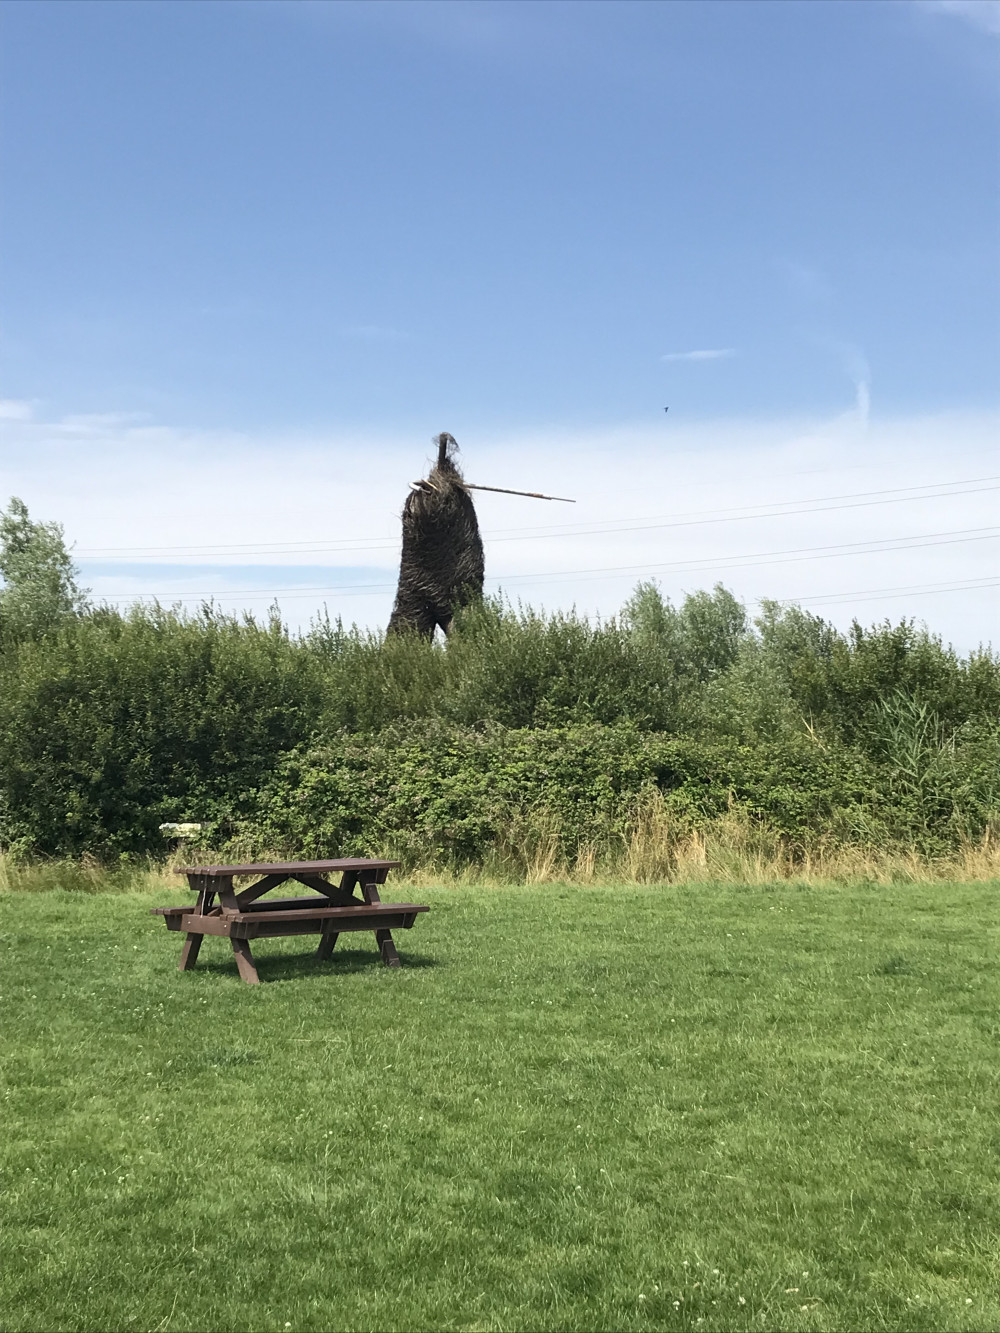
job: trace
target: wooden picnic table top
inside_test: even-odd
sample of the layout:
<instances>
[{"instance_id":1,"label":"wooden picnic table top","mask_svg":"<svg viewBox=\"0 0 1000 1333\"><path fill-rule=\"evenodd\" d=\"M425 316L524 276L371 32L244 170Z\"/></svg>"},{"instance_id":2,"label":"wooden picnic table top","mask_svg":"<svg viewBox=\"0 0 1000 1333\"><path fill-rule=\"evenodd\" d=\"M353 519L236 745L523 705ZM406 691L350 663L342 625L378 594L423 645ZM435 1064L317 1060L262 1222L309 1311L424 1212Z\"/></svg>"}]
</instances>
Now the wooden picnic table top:
<instances>
[{"instance_id":1,"label":"wooden picnic table top","mask_svg":"<svg viewBox=\"0 0 1000 1333\"><path fill-rule=\"evenodd\" d=\"M361 858L343 858L330 860L271 863L254 863L234 865L192 866L176 868L175 874L217 877L252 874L293 874L297 872L304 872L313 874L326 872L398 868L402 863L398 861Z\"/></svg>"}]
</instances>

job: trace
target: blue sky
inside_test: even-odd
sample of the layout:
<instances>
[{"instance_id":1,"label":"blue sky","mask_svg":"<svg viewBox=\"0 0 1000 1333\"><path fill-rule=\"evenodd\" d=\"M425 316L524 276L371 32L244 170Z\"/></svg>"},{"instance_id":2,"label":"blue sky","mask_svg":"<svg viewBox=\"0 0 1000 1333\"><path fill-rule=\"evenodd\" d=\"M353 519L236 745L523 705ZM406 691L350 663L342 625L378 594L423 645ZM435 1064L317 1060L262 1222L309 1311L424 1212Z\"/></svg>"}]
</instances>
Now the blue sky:
<instances>
[{"instance_id":1,"label":"blue sky","mask_svg":"<svg viewBox=\"0 0 1000 1333\"><path fill-rule=\"evenodd\" d=\"M744 596L827 597L936 583L984 583L996 569L996 541L967 535L988 525L996 494L951 484L999 474L1000 261L1000 7L992 0L946 3L682 3L463 3L103 3L35 1L4 6L2 43L3 435L0 494L21 493L37 516L62 520L99 595L223 593L286 586L293 621L324 600L347 618L384 624L390 599L399 506L438 429L458 436L471 480L576 494L577 509L490 499L479 506L487 533L521 532L488 548L488 569L530 600L608 613L647 568L673 596L721 577ZM857 613L921 616L964 646L999 637L996 588L869 597ZM894 556L872 550L759 569L736 556L964 533ZM772 506L909 486L939 487L935 496L780 520ZM771 516L626 535L628 517L715 513L744 506ZM663 573L702 555L722 572ZM318 592L378 584L370 596Z\"/></svg>"}]
</instances>

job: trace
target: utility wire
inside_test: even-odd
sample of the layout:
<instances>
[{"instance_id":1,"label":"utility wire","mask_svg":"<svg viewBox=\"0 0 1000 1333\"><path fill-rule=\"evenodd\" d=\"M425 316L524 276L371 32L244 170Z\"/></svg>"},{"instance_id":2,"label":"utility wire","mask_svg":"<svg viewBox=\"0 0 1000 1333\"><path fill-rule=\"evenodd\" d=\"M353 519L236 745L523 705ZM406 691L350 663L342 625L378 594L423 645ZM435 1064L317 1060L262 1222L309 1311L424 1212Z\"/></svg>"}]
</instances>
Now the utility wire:
<instances>
[{"instance_id":1,"label":"utility wire","mask_svg":"<svg viewBox=\"0 0 1000 1333\"><path fill-rule=\"evenodd\" d=\"M807 602L814 604L832 604L908 595L930 595L942 593L1000 588L1000 577L934 584L900 586L830 594L802 595L790 598L757 598L758 601L771 600L783 605Z\"/></svg>"},{"instance_id":2,"label":"utility wire","mask_svg":"<svg viewBox=\"0 0 1000 1333\"><path fill-rule=\"evenodd\" d=\"M657 572L699 572L716 569L746 568L767 564L796 563L801 561L890 552L899 550L1000 538L1000 527L980 529L965 529L936 534L922 534L920 538L890 539L873 543L854 543L730 557L704 558L655 564L597 568L588 570L568 571L563 575L557 571L538 576L530 574L508 576L503 581L531 581L540 577L545 579L603 577L626 573Z\"/></svg>"},{"instance_id":3,"label":"utility wire","mask_svg":"<svg viewBox=\"0 0 1000 1333\"><path fill-rule=\"evenodd\" d=\"M720 510L698 511L688 514L643 517L637 522L610 520L606 523L588 526L573 524L499 531L485 536L489 542L526 541L563 537L598 535L745 521L884 505L1000 490L1000 478L993 476L925 486L857 493ZM370 542L358 538L339 542L316 541L185 546L88 548L74 553L81 558L128 562L137 554L182 556L192 558L237 552L244 556L258 554L315 554L341 552L365 552L400 548L398 539Z\"/></svg>"},{"instance_id":4,"label":"utility wire","mask_svg":"<svg viewBox=\"0 0 1000 1333\"><path fill-rule=\"evenodd\" d=\"M869 589L856 592L829 594L803 595L787 598L777 598L759 596L748 599L756 602L774 601L781 605L793 605L804 603L814 605L871 600L904 596L987 590L1000 587L1000 578L936 585L922 585L896 586L883 589ZM175 595L173 600L182 602L196 600L200 602L211 596L214 600L239 602L246 599L242 594L222 593L218 594L191 594ZM330 589L326 591L337 591L343 596L370 592L370 588L355 587L343 589ZM291 592L285 600L312 598L312 593ZM267 595L275 595L286 590L268 590ZM390 589L393 585L378 585L382 590Z\"/></svg>"},{"instance_id":5,"label":"utility wire","mask_svg":"<svg viewBox=\"0 0 1000 1333\"><path fill-rule=\"evenodd\" d=\"M486 581L496 584L548 581L574 581L581 579L612 577L624 574L645 574L675 572L699 572L862 555L867 555L932 546L996 539L1000 536L1000 526L915 535L913 537L766 552L726 557L697 559L659 563L500 576L492 576ZM285 596L321 592L355 593L379 591L395 588L395 583L380 582L369 584L335 585L288 585L284 587L181 593L181 597L232 597L281 594ZM123 593L105 593L110 598L142 596L166 599L176 595L168 593Z\"/></svg>"}]
</instances>

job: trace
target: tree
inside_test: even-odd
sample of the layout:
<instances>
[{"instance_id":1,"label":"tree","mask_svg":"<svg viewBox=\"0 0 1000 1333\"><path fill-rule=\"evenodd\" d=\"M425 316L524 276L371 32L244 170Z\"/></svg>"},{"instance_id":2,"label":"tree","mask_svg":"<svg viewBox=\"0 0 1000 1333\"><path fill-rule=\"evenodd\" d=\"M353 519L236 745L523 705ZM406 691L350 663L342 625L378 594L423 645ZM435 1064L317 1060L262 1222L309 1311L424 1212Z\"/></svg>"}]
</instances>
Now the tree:
<instances>
[{"instance_id":1,"label":"tree","mask_svg":"<svg viewBox=\"0 0 1000 1333\"><path fill-rule=\"evenodd\" d=\"M77 572L65 544L62 525L55 522L33 522L23 501L13 496L6 510L0 511L0 576L3 582L0 592L0 644L41 636L67 619L87 610L87 591L77 585Z\"/></svg>"}]
</instances>

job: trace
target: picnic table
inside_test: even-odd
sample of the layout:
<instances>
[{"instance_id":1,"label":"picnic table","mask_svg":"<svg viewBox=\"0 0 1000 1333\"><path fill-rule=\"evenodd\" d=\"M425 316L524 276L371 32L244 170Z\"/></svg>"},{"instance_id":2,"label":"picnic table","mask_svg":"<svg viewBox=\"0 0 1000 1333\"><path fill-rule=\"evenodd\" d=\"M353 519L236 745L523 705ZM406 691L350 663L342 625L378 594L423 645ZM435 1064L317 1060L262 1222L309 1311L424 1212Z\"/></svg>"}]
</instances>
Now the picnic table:
<instances>
[{"instance_id":1,"label":"picnic table","mask_svg":"<svg viewBox=\"0 0 1000 1333\"><path fill-rule=\"evenodd\" d=\"M320 933L317 958L328 959L341 933L373 930L384 964L393 968L401 965L390 931L411 928L418 914L430 910L426 905L381 902L378 887L399 861L348 858L319 861L181 867L175 873L186 875L197 900L194 906L151 908L152 915L163 915L167 929L186 934L178 970L192 970L206 934L229 938L241 978L250 985L260 983L250 946L251 938ZM290 879L314 891L309 896L265 900L264 895ZM244 888L234 889L234 876L261 876ZM340 884L333 884L327 876L340 872Z\"/></svg>"}]
</instances>

